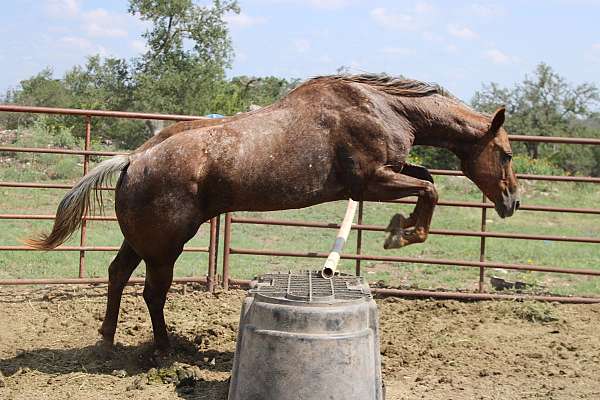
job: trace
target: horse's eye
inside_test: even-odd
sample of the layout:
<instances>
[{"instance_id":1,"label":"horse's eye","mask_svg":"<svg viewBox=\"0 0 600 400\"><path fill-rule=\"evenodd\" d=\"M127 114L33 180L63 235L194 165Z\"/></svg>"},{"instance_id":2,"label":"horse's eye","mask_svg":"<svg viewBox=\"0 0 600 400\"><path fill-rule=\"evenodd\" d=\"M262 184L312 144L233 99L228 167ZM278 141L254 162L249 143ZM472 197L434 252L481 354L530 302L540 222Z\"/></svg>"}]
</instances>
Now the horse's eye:
<instances>
[{"instance_id":1,"label":"horse's eye","mask_svg":"<svg viewBox=\"0 0 600 400\"><path fill-rule=\"evenodd\" d=\"M512 154L506 153L502 153L502 162L503 164L507 164L512 158Z\"/></svg>"}]
</instances>

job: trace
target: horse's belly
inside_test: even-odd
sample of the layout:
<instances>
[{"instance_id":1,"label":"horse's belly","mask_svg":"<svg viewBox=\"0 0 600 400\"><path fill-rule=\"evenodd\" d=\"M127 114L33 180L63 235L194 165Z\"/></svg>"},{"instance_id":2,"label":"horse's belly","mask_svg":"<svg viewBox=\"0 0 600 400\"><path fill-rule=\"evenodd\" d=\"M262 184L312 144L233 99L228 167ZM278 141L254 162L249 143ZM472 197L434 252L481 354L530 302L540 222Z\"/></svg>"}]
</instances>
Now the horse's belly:
<instances>
[{"instance_id":1,"label":"horse's belly","mask_svg":"<svg viewBox=\"0 0 600 400\"><path fill-rule=\"evenodd\" d=\"M325 175L307 173L300 177L283 179L271 179L267 176L257 177L246 182L236 199L235 208L239 210L258 211L279 210L305 207L329 201L333 201L343 197L344 188Z\"/></svg>"}]
</instances>

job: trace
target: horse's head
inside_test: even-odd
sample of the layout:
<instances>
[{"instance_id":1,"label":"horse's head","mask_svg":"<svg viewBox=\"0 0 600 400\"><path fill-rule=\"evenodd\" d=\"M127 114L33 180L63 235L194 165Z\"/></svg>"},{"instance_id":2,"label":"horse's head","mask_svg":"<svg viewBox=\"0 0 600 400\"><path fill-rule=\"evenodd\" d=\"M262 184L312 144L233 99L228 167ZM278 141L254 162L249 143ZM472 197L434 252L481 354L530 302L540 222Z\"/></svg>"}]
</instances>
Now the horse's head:
<instances>
[{"instance_id":1,"label":"horse's head","mask_svg":"<svg viewBox=\"0 0 600 400\"><path fill-rule=\"evenodd\" d=\"M505 119L505 108L500 108L494 114L486 134L471 148L464 153L462 159L462 169L466 176L474 182L495 205L496 210L501 218L510 217L519 208L520 202L518 191L518 183L512 168L512 152L507 133L502 126Z\"/></svg>"}]
</instances>

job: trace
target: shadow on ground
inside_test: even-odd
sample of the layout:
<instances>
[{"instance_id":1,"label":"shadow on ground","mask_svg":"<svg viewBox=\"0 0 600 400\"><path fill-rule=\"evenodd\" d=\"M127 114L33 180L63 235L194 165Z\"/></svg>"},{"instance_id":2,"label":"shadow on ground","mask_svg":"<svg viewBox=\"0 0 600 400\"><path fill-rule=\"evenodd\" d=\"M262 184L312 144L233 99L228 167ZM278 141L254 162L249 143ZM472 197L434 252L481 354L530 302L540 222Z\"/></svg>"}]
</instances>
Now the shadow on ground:
<instances>
[{"instance_id":1,"label":"shadow on ground","mask_svg":"<svg viewBox=\"0 0 600 400\"><path fill-rule=\"evenodd\" d=\"M233 352L199 351L192 341L181 335L171 335L172 350L167 354L156 353L151 343L129 346L118 344L108 349L100 343L80 348L69 348L57 349L43 348L20 352L14 357L0 360L0 371L7 378L17 378L21 375L36 371L53 376L49 380L61 381L65 375L82 372L86 374L137 377L130 389L136 389L136 385L165 384L174 384L178 396L185 399L209 398L214 399L226 399L229 381L214 377L215 373L230 372L233 360Z\"/></svg>"}]
</instances>

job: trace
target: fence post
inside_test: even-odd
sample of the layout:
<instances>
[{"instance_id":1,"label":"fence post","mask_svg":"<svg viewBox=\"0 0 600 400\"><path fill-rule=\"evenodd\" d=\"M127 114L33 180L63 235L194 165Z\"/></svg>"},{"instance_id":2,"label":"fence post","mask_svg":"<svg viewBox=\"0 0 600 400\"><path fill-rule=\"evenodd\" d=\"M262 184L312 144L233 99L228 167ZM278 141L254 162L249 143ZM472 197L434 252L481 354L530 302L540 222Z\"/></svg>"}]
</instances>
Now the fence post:
<instances>
[{"instance_id":1,"label":"fence post","mask_svg":"<svg viewBox=\"0 0 600 400\"><path fill-rule=\"evenodd\" d=\"M89 152L91 145L91 116L87 115L85 121L85 139L84 150ZM86 241L87 215L88 211L87 207L84 212L83 219L81 225L80 245L81 247L85 246ZM81 250L79 260L79 278L83 278L85 275L85 250ZM89 154L84 154L83 173L84 177L88 173L89 165Z\"/></svg>"},{"instance_id":2,"label":"fence post","mask_svg":"<svg viewBox=\"0 0 600 400\"><path fill-rule=\"evenodd\" d=\"M216 258L217 234L218 236L216 216L210 219L210 237L208 259L209 257L208 264L207 287L208 292L213 293L215 288Z\"/></svg>"},{"instance_id":3,"label":"fence post","mask_svg":"<svg viewBox=\"0 0 600 400\"><path fill-rule=\"evenodd\" d=\"M223 264L223 270L222 285L224 290L229 290L229 265L230 251L231 233L232 217L232 213L228 212L225 217L224 236Z\"/></svg>"},{"instance_id":4,"label":"fence post","mask_svg":"<svg viewBox=\"0 0 600 400\"><path fill-rule=\"evenodd\" d=\"M359 255L361 254L362 244L362 230L359 226L357 229L357 235L356 254ZM358 205L358 211L357 224L362 226L363 220L363 208L364 204L361 200ZM355 266L355 275L360 277L361 273L361 260L357 258Z\"/></svg>"},{"instance_id":5,"label":"fence post","mask_svg":"<svg viewBox=\"0 0 600 400\"><path fill-rule=\"evenodd\" d=\"M486 239L483 235L480 239L480 262L485 262L485 251ZM485 267L481 266L479 273L479 283L478 288L480 293L484 293L484 273ZM486 226L487 208L482 206L481 223L481 232L486 232ZM482 193L482 202L485 203L487 202L485 194Z\"/></svg>"}]
</instances>

